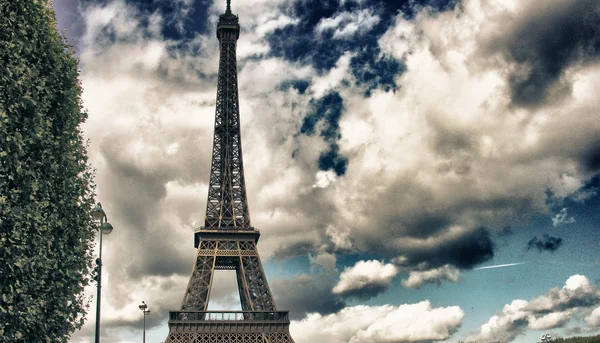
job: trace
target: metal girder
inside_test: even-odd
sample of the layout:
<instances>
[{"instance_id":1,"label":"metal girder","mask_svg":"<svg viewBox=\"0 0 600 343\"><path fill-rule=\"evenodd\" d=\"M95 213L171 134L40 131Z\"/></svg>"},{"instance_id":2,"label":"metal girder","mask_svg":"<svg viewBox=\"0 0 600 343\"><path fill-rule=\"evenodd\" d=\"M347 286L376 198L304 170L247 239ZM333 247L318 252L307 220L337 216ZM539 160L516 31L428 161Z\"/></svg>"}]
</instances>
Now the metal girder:
<instances>
[{"instance_id":1,"label":"metal girder","mask_svg":"<svg viewBox=\"0 0 600 343\"><path fill-rule=\"evenodd\" d=\"M230 29L222 29L220 43L220 53L215 122L211 170L205 224L205 228L246 228L251 226L248 208L243 165L239 112L236 55L236 33Z\"/></svg>"},{"instance_id":2,"label":"metal girder","mask_svg":"<svg viewBox=\"0 0 600 343\"><path fill-rule=\"evenodd\" d=\"M268 284L256 246L254 241L223 240L213 241L203 240L199 245L194 267L181 308L184 311L206 311L208 305L214 272L219 269L236 270L236 274L241 304L243 311L275 311L276 307Z\"/></svg>"}]
</instances>

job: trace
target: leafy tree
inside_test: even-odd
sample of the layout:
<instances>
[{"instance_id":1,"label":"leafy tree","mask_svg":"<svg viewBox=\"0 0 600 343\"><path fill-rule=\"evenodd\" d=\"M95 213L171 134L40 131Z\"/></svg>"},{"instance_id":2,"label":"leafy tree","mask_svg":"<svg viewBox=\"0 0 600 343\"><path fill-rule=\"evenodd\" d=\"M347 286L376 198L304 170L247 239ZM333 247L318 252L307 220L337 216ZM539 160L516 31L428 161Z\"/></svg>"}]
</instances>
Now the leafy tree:
<instances>
[{"instance_id":1,"label":"leafy tree","mask_svg":"<svg viewBox=\"0 0 600 343\"><path fill-rule=\"evenodd\" d=\"M0 342L65 342L75 330L81 327L89 305L82 291L91 281L93 239L97 228L90 217L94 194L93 173L87 161L86 146L82 137L81 124L88 118L81 105L81 88L78 78L78 66L73 49L57 31L54 11L49 0L0 0Z\"/></svg>"}]
</instances>

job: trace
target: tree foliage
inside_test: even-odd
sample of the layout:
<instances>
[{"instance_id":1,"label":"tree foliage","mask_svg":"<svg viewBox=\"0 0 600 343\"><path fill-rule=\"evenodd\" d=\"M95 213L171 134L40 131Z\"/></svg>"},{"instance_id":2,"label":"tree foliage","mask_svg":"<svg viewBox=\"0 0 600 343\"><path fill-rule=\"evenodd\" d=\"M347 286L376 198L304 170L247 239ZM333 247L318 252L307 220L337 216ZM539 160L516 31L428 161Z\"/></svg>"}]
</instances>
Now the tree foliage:
<instances>
[{"instance_id":1,"label":"tree foliage","mask_svg":"<svg viewBox=\"0 0 600 343\"><path fill-rule=\"evenodd\" d=\"M93 173L87 161L86 146L82 136L81 124L88 118L81 105L81 88L78 78L78 65L72 48L57 31L54 12L50 0L0 0L0 342L65 342L76 328L81 327L88 305L82 291L91 280L93 238L96 228L90 216L94 194Z\"/></svg>"},{"instance_id":2,"label":"tree foliage","mask_svg":"<svg viewBox=\"0 0 600 343\"><path fill-rule=\"evenodd\" d=\"M595 335L597 336L579 337L563 338L559 338L551 340L552 343L600 343L600 335Z\"/></svg>"}]
</instances>

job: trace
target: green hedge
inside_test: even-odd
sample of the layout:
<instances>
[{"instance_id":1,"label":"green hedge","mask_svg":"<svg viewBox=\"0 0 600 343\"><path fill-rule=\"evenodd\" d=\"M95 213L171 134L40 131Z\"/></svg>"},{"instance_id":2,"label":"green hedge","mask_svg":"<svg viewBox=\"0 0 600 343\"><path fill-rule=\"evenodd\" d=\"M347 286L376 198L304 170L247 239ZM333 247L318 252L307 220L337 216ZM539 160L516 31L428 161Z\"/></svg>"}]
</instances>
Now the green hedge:
<instances>
[{"instance_id":1,"label":"green hedge","mask_svg":"<svg viewBox=\"0 0 600 343\"><path fill-rule=\"evenodd\" d=\"M93 266L92 248L96 227L90 216L94 195L93 173L87 161L87 152L80 125L88 118L81 105L81 88L78 78L78 65L73 49L57 31L54 12L50 0L0 0L0 302L0 342L52 342L65 341L82 323L89 304L82 294L84 286L90 283Z\"/></svg>"}]
</instances>

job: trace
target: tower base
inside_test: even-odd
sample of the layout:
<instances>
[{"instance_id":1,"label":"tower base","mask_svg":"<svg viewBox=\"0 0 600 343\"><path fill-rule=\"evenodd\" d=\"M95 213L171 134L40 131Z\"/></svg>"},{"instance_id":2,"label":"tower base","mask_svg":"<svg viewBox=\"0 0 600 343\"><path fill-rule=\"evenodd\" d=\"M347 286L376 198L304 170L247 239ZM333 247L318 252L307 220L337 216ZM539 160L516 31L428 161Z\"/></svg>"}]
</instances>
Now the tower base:
<instances>
[{"instance_id":1,"label":"tower base","mask_svg":"<svg viewBox=\"0 0 600 343\"><path fill-rule=\"evenodd\" d=\"M169 333L164 343L291 343L295 343L289 332L289 319L287 311L176 311L170 312Z\"/></svg>"}]
</instances>

